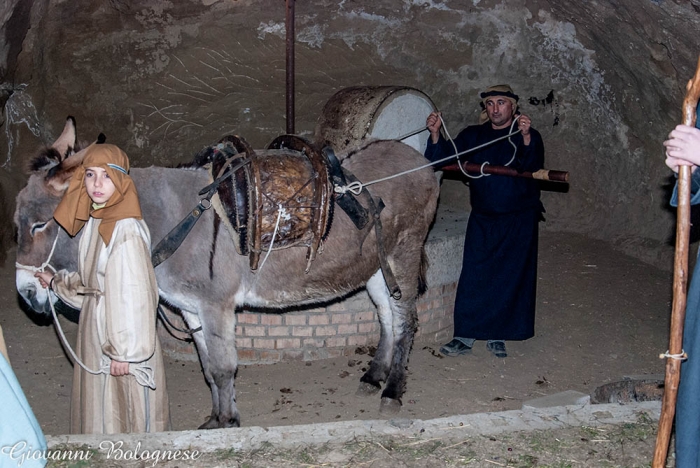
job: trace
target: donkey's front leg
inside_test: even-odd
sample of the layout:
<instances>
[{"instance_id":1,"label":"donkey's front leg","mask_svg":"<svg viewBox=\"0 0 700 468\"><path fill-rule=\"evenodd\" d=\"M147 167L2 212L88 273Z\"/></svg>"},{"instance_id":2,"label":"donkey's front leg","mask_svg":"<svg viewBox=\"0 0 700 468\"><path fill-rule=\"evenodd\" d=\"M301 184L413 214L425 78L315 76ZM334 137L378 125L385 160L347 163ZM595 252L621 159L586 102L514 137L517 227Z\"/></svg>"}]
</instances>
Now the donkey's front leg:
<instances>
[{"instance_id":1,"label":"donkey's front leg","mask_svg":"<svg viewBox=\"0 0 700 468\"><path fill-rule=\"evenodd\" d=\"M232 305L225 308L217 308L209 307L200 311L199 315L202 326L202 337L207 351L208 361L205 375L211 379L213 406L212 418L202 428L224 428L240 426L240 416L236 406L236 397L234 383L238 365L235 343L235 328L236 322L235 309ZM202 360L203 367L206 364Z\"/></svg>"},{"instance_id":2,"label":"donkey's front leg","mask_svg":"<svg viewBox=\"0 0 700 468\"><path fill-rule=\"evenodd\" d=\"M217 416L219 412L219 393L218 388L210 372L209 358L207 344L204 338L204 333L200 330L192 334L205 378L210 388L212 399L212 410L210 415L207 419L198 429L211 429L218 428L218 423ZM201 322L197 314L182 310L181 312L188 327L192 330L197 329L201 327Z\"/></svg>"}]
</instances>

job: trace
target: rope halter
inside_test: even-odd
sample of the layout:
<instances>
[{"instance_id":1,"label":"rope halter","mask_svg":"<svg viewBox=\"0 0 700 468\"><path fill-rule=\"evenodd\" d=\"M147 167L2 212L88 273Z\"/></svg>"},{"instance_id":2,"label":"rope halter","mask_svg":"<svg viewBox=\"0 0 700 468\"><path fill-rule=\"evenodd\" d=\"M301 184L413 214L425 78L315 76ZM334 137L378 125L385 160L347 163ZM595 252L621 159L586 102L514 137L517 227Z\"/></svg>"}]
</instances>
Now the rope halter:
<instances>
[{"instance_id":1,"label":"rope halter","mask_svg":"<svg viewBox=\"0 0 700 468\"><path fill-rule=\"evenodd\" d=\"M47 267L51 269L56 274L56 270L50 263L55 250L60 232L60 229L59 229L54 240L52 247L47 259L38 267L29 265L25 265L15 261L16 268L22 269L30 271L34 273L40 272L44 272Z\"/></svg>"}]
</instances>

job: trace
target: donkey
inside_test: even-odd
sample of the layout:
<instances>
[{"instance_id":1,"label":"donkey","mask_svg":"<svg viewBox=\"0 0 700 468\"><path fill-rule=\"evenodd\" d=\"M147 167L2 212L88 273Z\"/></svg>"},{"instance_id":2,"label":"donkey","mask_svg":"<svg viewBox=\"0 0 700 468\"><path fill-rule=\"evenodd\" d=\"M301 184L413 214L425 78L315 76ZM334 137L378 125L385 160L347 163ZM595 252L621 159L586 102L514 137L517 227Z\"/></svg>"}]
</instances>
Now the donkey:
<instances>
[{"instance_id":1,"label":"donkey","mask_svg":"<svg viewBox=\"0 0 700 468\"><path fill-rule=\"evenodd\" d=\"M368 227L358 230L342 210L336 209L331 227L310 271L305 274L306 249L295 247L271 251L263 268L251 272L247 256L239 255L230 236L216 229L213 212L206 212L175 253L155 269L161 299L179 309L189 328L202 328L193 335L205 377L212 394L212 414L200 428L238 427L240 423L234 381L238 365L235 341L236 309L248 307L280 309L329 301L365 287L377 308L381 331L377 351L361 381L358 394L376 394L385 383L381 397L380 412L398 413L405 388L407 363L417 325L416 303L424 273L424 243L435 213L439 191L438 180L429 167L370 186L372 196L381 198L386 206L380 215L387 258L402 293L398 300L389 293L378 259L375 231ZM18 292L35 312L48 313L55 296L40 286L32 270L50 264L53 268L75 270L77 266L77 243L51 217L84 153L77 148L75 120L70 116L59 139L32 161L28 183L18 194L14 219L18 234L16 283ZM212 182L206 168L132 168L131 174L139 193L144 219L150 227L153 246L185 217L198 201L198 191ZM346 157L342 165L362 181L372 181L426 164L422 155L407 145L393 141L377 141Z\"/></svg>"}]
</instances>

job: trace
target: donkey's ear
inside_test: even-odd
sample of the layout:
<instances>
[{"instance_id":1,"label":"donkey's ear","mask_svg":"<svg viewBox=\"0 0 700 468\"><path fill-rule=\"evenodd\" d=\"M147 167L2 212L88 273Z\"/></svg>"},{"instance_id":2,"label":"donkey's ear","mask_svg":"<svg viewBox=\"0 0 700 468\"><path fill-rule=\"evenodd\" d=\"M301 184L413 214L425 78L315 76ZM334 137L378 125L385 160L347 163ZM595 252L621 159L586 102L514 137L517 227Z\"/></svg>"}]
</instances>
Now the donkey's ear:
<instances>
[{"instance_id":1,"label":"donkey's ear","mask_svg":"<svg viewBox=\"0 0 700 468\"><path fill-rule=\"evenodd\" d=\"M77 140L77 130L75 118L71 116L68 116L63 130L61 134L51 146L54 149L61 155L61 161L73 154L78 143Z\"/></svg>"},{"instance_id":2,"label":"donkey's ear","mask_svg":"<svg viewBox=\"0 0 700 468\"><path fill-rule=\"evenodd\" d=\"M56 195L61 196L69 186L70 181L76 170L81 164L87 149L86 148L78 152L71 154L60 163L49 170L45 179L46 184L50 191Z\"/></svg>"}]
</instances>

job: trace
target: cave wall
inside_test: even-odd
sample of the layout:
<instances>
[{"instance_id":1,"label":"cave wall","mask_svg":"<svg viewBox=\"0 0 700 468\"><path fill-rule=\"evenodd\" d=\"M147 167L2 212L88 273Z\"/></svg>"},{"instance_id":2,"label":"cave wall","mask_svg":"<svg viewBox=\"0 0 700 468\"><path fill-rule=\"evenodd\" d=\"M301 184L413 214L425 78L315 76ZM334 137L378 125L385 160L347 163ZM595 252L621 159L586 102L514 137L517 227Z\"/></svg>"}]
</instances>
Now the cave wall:
<instances>
[{"instance_id":1,"label":"cave wall","mask_svg":"<svg viewBox=\"0 0 700 468\"><path fill-rule=\"evenodd\" d=\"M570 172L570 186L543 193L547 214L543 229L570 231L600 238L641 259L666 268L671 266L670 246L675 222L674 212L667 208L670 174L664 165L661 142L679 119L685 83L693 74L700 46L697 32L700 15L689 2L661 0L626 0L583 2L571 0L481 1L312 0L295 3L296 133L310 137L325 101L340 88L361 85L399 85L419 88L432 98L453 135L478 118L478 91L491 84L509 83L521 97L522 111L530 115L545 139L547 167ZM189 160L197 150L232 132L260 148L285 131L285 4L280 0L216 0L73 2L62 0L7 0L0 9L0 102L3 106L0 139L0 258L12 245L11 216L17 191L25 180L24 167L37 148L57 137L68 114L76 117L81 140L93 141L100 131L129 154L133 165L172 165ZM440 202L461 209L468 207L466 186L449 180Z\"/></svg>"}]
</instances>

